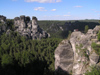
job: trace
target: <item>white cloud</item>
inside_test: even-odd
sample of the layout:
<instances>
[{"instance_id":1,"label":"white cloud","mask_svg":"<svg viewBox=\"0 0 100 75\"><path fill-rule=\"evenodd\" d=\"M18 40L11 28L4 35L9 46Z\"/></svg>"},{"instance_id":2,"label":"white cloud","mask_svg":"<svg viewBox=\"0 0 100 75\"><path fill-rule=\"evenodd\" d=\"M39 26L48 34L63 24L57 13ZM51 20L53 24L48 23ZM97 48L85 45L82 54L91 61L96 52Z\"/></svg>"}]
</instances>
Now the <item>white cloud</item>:
<instances>
[{"instance_id":1,"label":"white cloud","mask_svg":"<svg viewBox=\"0 0 100 75\"><path fill-rule=\"evenodd\" d=\"M14 1L18 1L16 0L11 0Z\"/></svg>"},{"instance_id":2,"label":"white cloud","mask_svg":"<svg viewBox=\"0 0 100 75\"><path fill-rule=\"evenodd\" d=\"M56 2L61 2L63 0L56 0Z\"/></svg>"},{"instance_id":3,"label":"white cloud","mask_svg":"<svg viewBox=\"0 0 100 75\"><path fill-rule=\"evenodd\" d=\"M84 6L82 6L75 6L73 7L80 8Z\"/></svg>"},{"instance_id":4,"label":"white cloud","mask_svg":"<svg viewBox=\"0 0 100 75\"><path fill-rule=\"evenodd\" d=\"M66 17L72 16L70 15L62 15Z\"/></svg>"},{"instance_id":5,"label":"white cloud","mask_svg":"<svg viewBox=\"0 0 100 75\"><path fill-rule=\"evenodd\" d=\"M56 9L52 9L51 11L56 11Z\"/></svg>"},{"instance_id":6,"label":"white cloud","mask_svg":"<svg viewBox=\"0 0 100 75\"><path fill-rule=\"evenodd\" d=\"M24 0L27 2L34 2L45 3L52 3L61 2L63 0Z\"/></svg>"},{"instance_id":7,"label":"white cloud","mask_svg":"<svg viewBox=\"0 0 100 75\"><path fill-rule=\"evenodd\" d=\"M37 7L33 9L36 11L48 11L43 7Z\"/></svg>"}]
</instances>

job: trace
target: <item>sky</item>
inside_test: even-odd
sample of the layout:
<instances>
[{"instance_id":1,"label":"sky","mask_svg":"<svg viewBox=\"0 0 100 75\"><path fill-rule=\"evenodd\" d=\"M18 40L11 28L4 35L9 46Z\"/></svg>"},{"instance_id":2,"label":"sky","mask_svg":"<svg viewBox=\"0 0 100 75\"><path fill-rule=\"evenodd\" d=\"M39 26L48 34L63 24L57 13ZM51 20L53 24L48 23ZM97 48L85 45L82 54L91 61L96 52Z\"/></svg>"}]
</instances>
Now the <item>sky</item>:
<instances>
[{"instance_id":1,"label":"sky","mask_svg":"<svg viewBox=\"0 0 100 75\"><path fill-rule=\"evenodd\" d=\"M21 15L30 16L31 19L33 17L31 16L35 16L39 19L37 20L75 20L90 19L100 19L100 0L0 0L0 15L4 15L5 16L9 19L13 19L13 18L21 16Z\"/></svg>"}]
</instances>

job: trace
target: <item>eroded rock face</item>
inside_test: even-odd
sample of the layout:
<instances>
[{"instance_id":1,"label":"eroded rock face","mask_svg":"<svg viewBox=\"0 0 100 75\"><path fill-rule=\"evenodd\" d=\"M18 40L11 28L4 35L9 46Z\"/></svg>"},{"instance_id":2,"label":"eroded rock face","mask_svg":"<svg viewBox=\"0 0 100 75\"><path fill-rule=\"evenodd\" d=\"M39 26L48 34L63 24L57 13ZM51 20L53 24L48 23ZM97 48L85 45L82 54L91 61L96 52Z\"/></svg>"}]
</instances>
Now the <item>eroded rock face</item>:
<instances>
[{"instance_id":1,"label":"eroded rock face","mask_svg":"<svg viewBox=\"0 0 100 75\"><path fill-rule=\"evenodd\" d=\"M62 70L64 71L69 72L69 66L71 65L70 71L71 69L72 71L72 75L84 75L85 72L91 68L88 66L97 65L99 60L99 55L97 55L94 51L91 46L92 42L99 43L99 41L97 39L97 33L99 32L100 28L100 26L96 26L93 30L91 29L90 28L86 34L85 34L79 31L76 31L72 33L69 40L63 40L64 42L64 43L60 45L59 43L59 45L55 51L55 69L58 74L60 71L59 72L57 71L58 67L59 67L62 72ZM70 64L66 66L66 65L69 61L69 59L73 59L72 58L74 59L69 63ZM67 61L63 63L62 63L63 61ZM59 75L64 75L63 73ZM68 58L69 56L70 53L70 58ZM61 53L63 52L64 54ZM69 41L69 44L68 42ZM65 66L62 66L63 65Z\"/></svg>"},{"instance_id":2,"label":"eroded rock face","mask_svg":"<svg viewBox=\"0 0 100 75\"><path fill-rule=\"evenodd\" d=\"M1 16L0 14L0 36L4 31L5 33L7 29L6 18L5 16Z\"/></svg>"},{"instance_id":3,"label":"eroded rock face","mask_svg":"<svg viewBox=\"0 0 100 75\"><path fill-rule=\"evenodd\" d=\"M55 51L55 63L56 75L65 75L71 72L73 65L73 59L74 57L72 48L69 41L67 40L63 40L59 45ZM66 71L67 71L67 72L66 73Z\"/></svg>"},{"instance_id":4,"label":"eroded rock face","mask_svg":"<svg viewBox=\"0 0 100 75\"><path fill-rule=\"evenodd\" d=\"M84 34L80 32L73 32L71 35L70 41L73 49L74 55L73 67L72 71L73 69L73 75L80 75L86 72L87 71L86 67L87 69L88 59L85 55L85 53L89 52L88 47L91 48L90 46L91 46L90 42L88 42L89 38L89 36L87 36ZM86 55L88 56L87 53Z\"/></svg>"},{"instance_id":5,"label":"eroded rock face","mask_svg":"<svg viewBox=\"0 0 100 75\"><path fill-rule=\"evenodd\" d=\"M98 55L94 52L89 56L90 60L90 65L93 65L94 63L94 65L98 63L99 59L98 61L99 57L99 55Z\"/></svg>"},{"instance_id":6,"label":"eroded rock face","mask_svg":"<svg viewBox=\"0 0 100 75\"><path fill-rule=\"evenodd\" d=\"M6 22L6 17L1 15L0 16L0 21L4 23Z\"/></svg>"},{"instance_id":7,"label":"eroded rock face","mask_svg":"<svg viewBox=\"0 0 100 75\"><path fill-rule=\"evenodd\" d=\"M14 24L17 32L18 32L22 35L27 37L28 38L34 39L38 39L50 37L51 36L40 28L37 22L37 18L36 17L32 17L32 21L30 21L30 17L20 16L21 17L16 17L14 20Z\"/></svg>"}]
</instances>

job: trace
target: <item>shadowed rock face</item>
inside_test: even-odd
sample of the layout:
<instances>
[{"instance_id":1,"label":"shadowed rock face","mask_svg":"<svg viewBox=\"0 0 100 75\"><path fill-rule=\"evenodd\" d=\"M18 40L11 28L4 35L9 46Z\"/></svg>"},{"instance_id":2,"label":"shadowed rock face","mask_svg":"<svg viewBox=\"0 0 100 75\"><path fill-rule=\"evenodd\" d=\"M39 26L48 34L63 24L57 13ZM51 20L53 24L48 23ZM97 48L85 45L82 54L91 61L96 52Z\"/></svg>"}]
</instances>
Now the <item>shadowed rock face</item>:
<instances>
[{"instance_id":1,"label":"shadowed rock face","mask_svg":"<svg viewBox=\"0 0 100 75\"><path fill-rule=\"evenodd\" d=\"M0 15L0 36L4 31L5 33L7 29L6 18L5 16Z\"/></svg>"},{"instance_id":2,"label":"shadowed rock face","mask_svg":"<svg viewBox=\"0 0 100 75\"><path fill-rule=\"evenodd\" d=\"M25 19L26 23L29 23L30 21L30 17L28 15Z\"/></svg>"},{"instance_id":3,"label":"shadowed rock face","mask_svg":"<svg viewBox=\"0 0 100 75\"><path fill-rule=\"evenodd\" d=\"M6 22L6 17L1 15L0 16L0 21L4 23Z\"/></svg>"},{"instance_id":4,"label":"shadowed rock face","mask_svg":"<svg viewBox=\"0 0 100 75\"><path fill-rule=\"evenodd\" d=\"M61 75L65 75L65 73L61 72L60 74L60 69L61 67L62 71L67 71L69 74L71 72L73 65L73 59L74 57L72 48L69 41L67 40L63 40L59 45L55 51L55 63L56 75L59 75L57 74Z\"/></svg>"},{"instance_id":5,"label":"shadowed rock face","mask_svg":"<svg viewBox=\"0 0 100 75\"><path fill-rule=\"evenodd\" d=\"M19 17L15 17L14 20L16 21L21 19Z\"/></svg>"},{"instance_id":6,"label":"shadowed rock face","mask_svg":"<svg viewBox=\"0 0 100 75\"><path fill-rule=\"evenodd\" d=\"M19 26L22 28L26 28L26 25L25 16L20 16L21 25Z\"/></svg>"},{"instance_id":7,"label":"shadowed rock face","mask_svg":"<svg viewBox=\"0 0 100 75\"><path fill-rule=\"evenodd\" d=\"M32 22L34 19L37 23L37 18L33 16L32 18Z\"/></svg>"},{"instance_id":8,"label":"shadowed rock face","mask_svg":"<svg viewBox=\"0 0 100 75\"><path fill-rule=\"evenodd\" d=\"M93 29L89 29L87 33L85 34L79 31L76 31L72 33L69 40L63 40L56 49L55 52L55 69L57 74L58 72L59 74L60 70L58 70L58 66L61 70L61 72L62 74L59 75L66 75L64 74L62 72L62 70L67 72L69 73L70 71L68 70L72 70L72 74L73 73L72 75L85 75L83 74L88 70L90 70L90 66L94 65L98 65L99 61L98 63L99 59L99 55L98 55L94 52L92 47L91 46L92 42L99 43L100 43L100 41L97 40L97 34L100 30L100 26L97 26Z\"/></svg>"},{"instance_id":9,"label":"shadowed rock face","mask_svg":"<svg viewBox=\"0 0 100 75\"><path fill-rule=\"evenodd\" d=\"M20 15L20 20L24 20L25 22L25 16L23 14L21 17Z\"/></svg>"},{"instance_id":10,"label":"shadowed rock face","mask_svg":"<svg viewBox=\"0 0 100 75\"><path fill-rule=\"evenodd\" d=\"M22 35L28 37L26 38L38 39L50 37L48 34L49 33L47 33L41 29L37 23L37 18L36 17L32 17L32 21L30 21L30 17L20 16L21 17L16 17L14 20L14 24L17 32L18 32Z\"/></svg>"}]
</instances>

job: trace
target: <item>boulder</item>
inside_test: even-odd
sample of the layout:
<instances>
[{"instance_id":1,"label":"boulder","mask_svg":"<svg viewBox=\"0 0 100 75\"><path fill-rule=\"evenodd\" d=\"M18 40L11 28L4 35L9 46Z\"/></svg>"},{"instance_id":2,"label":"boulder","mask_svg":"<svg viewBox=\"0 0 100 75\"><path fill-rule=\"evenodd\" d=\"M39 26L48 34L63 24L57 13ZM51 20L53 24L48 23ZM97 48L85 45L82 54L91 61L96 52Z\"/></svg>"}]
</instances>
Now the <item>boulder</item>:
<instances>
[{"instance_id":1,"label":"boulder","mask_svg":"<svg viewBox=\"0 0 100 75\"><path fill-rule=\"evenodd\" d=\"M89 57L90 61L90 65L94 65L98 63L99 59L99 55L97 55L94 51Z\"/></svg>"}]
</instances>

